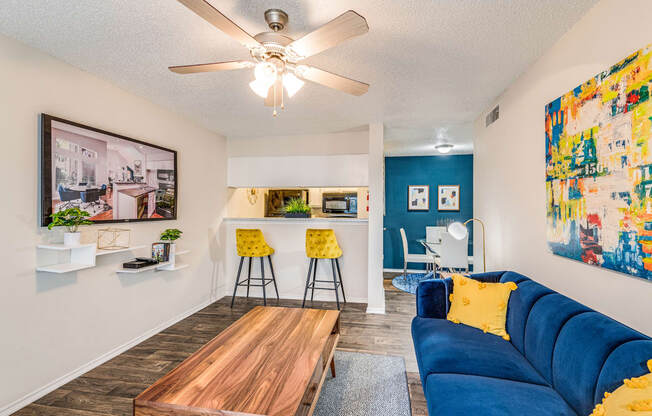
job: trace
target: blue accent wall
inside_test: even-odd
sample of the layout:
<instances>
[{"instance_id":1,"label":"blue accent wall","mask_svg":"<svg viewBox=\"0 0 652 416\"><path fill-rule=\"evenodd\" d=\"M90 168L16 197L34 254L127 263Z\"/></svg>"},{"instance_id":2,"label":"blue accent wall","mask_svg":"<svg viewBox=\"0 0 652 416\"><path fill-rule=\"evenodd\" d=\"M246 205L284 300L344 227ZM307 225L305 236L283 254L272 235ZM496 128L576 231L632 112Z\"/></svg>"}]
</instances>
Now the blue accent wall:
<instances>
[{"instance_id":1,"label":"blue accent wall","mask_svg":"<svg viewBox=\"0 0 652 416\"><path fill-rule=\"evenodd\" d=\"M384 268L403 269L403 251L399 228L405 228L410 253L425 253L425 248L416 239L425 238L425 226L437 226L439 221L465 221L473 216L473 155L451 155L445 156L385 157L385 190L384 243ZM437 211L437 190L438 185L460 185L460 211ZM408 185L425 185L429 185L430 207L429 211L407 211ZM408 267L414 269L425 269L424 265L409 263ZM469 234L469 254L472 254L472 234ZM467 229L472 233L470 224Z\"/></svg>"}]
</instances>

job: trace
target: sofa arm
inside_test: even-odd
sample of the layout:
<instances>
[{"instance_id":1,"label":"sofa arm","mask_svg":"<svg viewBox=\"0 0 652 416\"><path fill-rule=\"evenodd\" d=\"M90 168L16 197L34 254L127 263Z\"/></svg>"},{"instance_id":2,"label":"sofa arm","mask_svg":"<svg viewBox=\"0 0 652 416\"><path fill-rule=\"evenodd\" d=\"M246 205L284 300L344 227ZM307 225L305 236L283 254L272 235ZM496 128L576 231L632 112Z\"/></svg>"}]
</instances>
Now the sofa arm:
<instances>
[{"instance_id":1,"label":"sofa arm","mask_svg":"<svg viewBox=\"0 0 652 416\"><path fill-rule=\"evenodd\" d=\"M452 287L452 278L440 279L425 280L420 282L417 288L416 296L417 304L417 316L425 318L430 318L445 319L448 311L449 303L448 297Z\"/></svg>"}]
</instances>

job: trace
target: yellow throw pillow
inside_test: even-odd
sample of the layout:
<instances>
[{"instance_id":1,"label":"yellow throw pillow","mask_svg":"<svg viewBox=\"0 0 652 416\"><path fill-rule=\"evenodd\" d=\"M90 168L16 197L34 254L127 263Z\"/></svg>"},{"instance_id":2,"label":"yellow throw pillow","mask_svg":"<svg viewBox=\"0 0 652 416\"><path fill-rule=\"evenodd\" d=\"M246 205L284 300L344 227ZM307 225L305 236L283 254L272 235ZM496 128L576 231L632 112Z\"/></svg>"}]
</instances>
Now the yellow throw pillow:
<instances>
[{"instance_id":1,"label":"yellow throw pillow","mask_svg":"<svg viewBox=\"0 0 652 416\"><path fill-rule=\"evenodd\" d=\"M452 275L453 283L453 293L448 296L451 304L447 319L452 322L465 324L499 336L506 340L511 340L505 329L507 308L511 291L516 290L517 286L514 282L502 283L486 283L471 279L459 274Z\"/></svg>"},{"instance_id":2,"label":"yellow throw pillow","mask_svg":"<svg viewBox=\"0 0 652 416\"><path fill-rule=\"evenodd\" d=\"M602 403L597 404L590 416L594 416L647 415L652 414L652 359L646 363L651 373L638 377L623 380L623 385L618 388L612 393L605 392Z\"/></svg>"}]
</instances>

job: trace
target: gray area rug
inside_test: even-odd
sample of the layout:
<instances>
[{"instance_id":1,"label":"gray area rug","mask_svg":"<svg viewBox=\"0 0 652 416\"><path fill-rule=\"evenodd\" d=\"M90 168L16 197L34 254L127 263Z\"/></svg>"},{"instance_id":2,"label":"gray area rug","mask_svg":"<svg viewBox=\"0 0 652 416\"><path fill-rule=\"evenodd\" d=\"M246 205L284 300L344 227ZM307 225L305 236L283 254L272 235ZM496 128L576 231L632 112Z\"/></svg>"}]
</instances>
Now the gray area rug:
<instances>
[{"instance_id":1,"label":"gray area rug","mask_svg":"<svg viewBox=\"0 0 652 416\"><path fill-rule=\"evenodd\" d=\"M314 416L411 416L411 410L406 375L405 363L402 357L339 351L335 350L336 378L332 377L329 369L314 412Z\"/></svg>"}]
</instances>

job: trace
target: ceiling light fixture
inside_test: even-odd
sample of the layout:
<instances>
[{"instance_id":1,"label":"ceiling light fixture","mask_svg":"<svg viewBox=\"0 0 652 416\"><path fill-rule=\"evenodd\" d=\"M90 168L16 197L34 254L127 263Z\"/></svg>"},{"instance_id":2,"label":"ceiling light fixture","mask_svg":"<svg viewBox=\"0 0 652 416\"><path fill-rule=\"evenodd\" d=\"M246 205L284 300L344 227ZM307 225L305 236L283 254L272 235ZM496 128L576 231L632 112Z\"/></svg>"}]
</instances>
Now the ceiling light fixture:
<instances>
[{"instance_id":1,"label":"ceiling light fixture","mask_svg":"<svg viewBox=\"0 0 652 416\"><path fill-rule=\"evenodd\" d=\"M302 88L306 80L345 92L357 96L365 94L369 88L368 84L347 78L315 67L297 64L302 60L332 47L350 38L368 33L369 28L365 19L354 11L349 10L316 30L296 40L282 33L289 20L288 14L279 9L270 9L265 12L265 19L271 31L265 32L252 36L243 30L205 0L177 0L192 11L248 48L252 59L246 60L209 63L205 64L174 66L168 68L177 74L190 74L230 70L245 69L254 67L255 80L248 84L254 93L263 98L265 105L274 108L273 115L277 115L276 106L284 107L284 89L291 98Z\"/></svg>"},{"instance_id":2,"label":"ceiling light fixture","mask_svg":"<svg viewBox=\"0 0 652 416\"><path fill-rule=\"evenodd\" d=\"M446 154L450 152L453 149L454 145L449 143L443 143L435 146L435 148L438 152L442 154Z\"/></svg>"},{"instance_id":3,"label":"ceiling light fixture","mask_svg":"<svg viewBox=\"0 0 652 416\"><path fill-rule=\"evenodd\" d=\"M283 76L283 85L287 91L288 97L292 97L301 89L305 82L296 77L294 74L287 72Z\"/></svg>"}]
</instances>

